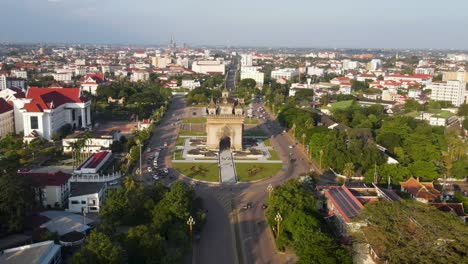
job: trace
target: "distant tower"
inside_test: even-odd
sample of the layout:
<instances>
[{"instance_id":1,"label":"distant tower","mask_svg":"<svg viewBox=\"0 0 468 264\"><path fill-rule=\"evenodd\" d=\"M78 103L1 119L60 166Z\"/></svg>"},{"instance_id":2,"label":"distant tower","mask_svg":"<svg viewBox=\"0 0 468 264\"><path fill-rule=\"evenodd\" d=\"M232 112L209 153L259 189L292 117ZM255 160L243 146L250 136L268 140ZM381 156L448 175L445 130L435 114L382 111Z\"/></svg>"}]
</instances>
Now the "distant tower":
<instances>
[{"instance_id":1,"label":"distant tower","mask_svg":"<svg viewBox=\"0 0 468 264\"><path fill-rule=\"evenodd\" d=\"M171 37L169 48L171 49L175 49L176 47L176 43L172 34Z\"/></svg>"}]
</instances>

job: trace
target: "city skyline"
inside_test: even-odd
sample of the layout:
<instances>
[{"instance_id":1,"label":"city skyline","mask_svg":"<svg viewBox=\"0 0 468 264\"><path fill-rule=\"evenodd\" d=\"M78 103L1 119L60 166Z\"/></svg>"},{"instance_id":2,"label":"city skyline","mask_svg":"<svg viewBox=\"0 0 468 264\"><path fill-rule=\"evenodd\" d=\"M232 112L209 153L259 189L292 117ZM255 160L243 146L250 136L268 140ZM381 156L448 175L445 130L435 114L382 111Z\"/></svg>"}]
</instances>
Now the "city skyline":
<instances>
[{"instance_id":1,"label":"city skyline","mask_svg":"<svg viewBox=\"0 0 468 264\"><path fill-rule=\"evenodd\" d=\"M368 0L352 3L342 1L331 3L302 3L298 1L291 1L287 3L276 1L263 1L249 2L242 0L231 6L211 0L206 0L201 3L188 1L156 3L145 0L124 3L107 0L85 0L81 1L69 0L20 0L12 2L3 1L4 14L0 19L0 23L7 25L0 36L0 42L45 43L63 43L164 45L173 35L179 44L200 45L290 47L343 48L428 49L460 49L465 50L468 37L462 33L468 25L468 20L462 11L468 9L468 3L453 0L458 5L448 5L444 6L430 5L433 1L425 2L424 6L417 3L404 3L400 0L377 5ZM22 13L21 20L16 17Z\"/></svg>"}]
</instances>

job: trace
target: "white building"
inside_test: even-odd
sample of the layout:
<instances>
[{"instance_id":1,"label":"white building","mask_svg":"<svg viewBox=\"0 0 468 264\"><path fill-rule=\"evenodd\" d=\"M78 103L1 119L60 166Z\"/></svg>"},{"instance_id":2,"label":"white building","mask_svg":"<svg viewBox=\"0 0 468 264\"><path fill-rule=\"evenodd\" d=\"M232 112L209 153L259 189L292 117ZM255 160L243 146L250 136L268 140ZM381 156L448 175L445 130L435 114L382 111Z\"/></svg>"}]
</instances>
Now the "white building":
<instances>
[{"instance_id":1,"label":"white building","mask_svg":"<svg viewBox=\"0 0 468 264\"><path fill-rule=\"evenodd\" d=\"M7 88L6 76L4 75L0 75L0 90L3 90Z\"/></svg>"},{"instance_id":2,"label":"white building","mask_svg":"<svg viewBox=\"0 0 468 264\"><path fill-rule=\"evenodd\" d=\"M0 99L0 138L15 132L14 119L14 109L5 99L1 98Z\"/></svg>"},{"instance_id":3,"label":"white building","mask_svg":"<svg viewBox=\"0 0 468 264\"><path fill-rule=\"evenodd\" d=\"M138 58L142 59L147 58L147 56L146 52L140 52L138 51L136 52L132 55L136 58Z\"/></svg>"},{"instance_id":4,"label":"white building","mask_svg":"<svg viewBox=\"0 0 468 264\"><path fill-rule=\"evenodd\" d=\"M110 132L106 131L77 131L73 134L69 135L62 139L62 145L64 153L69 153L73 151L72 146L73 143L81 139L86 139L83 149L79 152L88 153L95 153L104 150L110 150L114 141L119 141L121 137L120 131L115 130Z\"/></svg>"},{"instance_id":5,"label":"white building","mask_svg":"<svg viewBox=\"0 0 468 264\"><path fill-rule=\"evenodd\" d=\"M322 76L324 73L324 69L313 66L314 67L308 67L307 70L307 74L310 76L314 75L318 76Z\"/></svg>"},{"instance_id":6,"label":"white building","mask_svg":"<svg viewBox=\"0 0 468 264\"><path fill-rule=\"evenodd\" d=\"M14 77L19 78L26 79L28 78L27 73L27 71L15 69L11 70L11 76Z\"/></svg>"},{"instance_id":7,"label":"white building","mask_svg":"<svg viewBox=\"0 0 468 264\"><path fill-rule=\"evenodd\" d=\"M373 71L377 70L377 69L381 68L382 62L380 59L373 59L369 62L368 66L368 70Z\"/></svg>"},{"instance_id":8,"label":"white building","mask_svg":"<svg viewBox=\"0 0 468 264\"><path fill-rule=\"evenodd\" d=\"M246 71L241 71L241 80L246 79L254 79L256 83L257 86L262 86L264 83L264 74L265 73L256 71L254 72L250 71L244 72Z\"/></svg>"},{"instance_id":9,"label":"white building","mask_svg":"<svg viewBox=\"0 0 468 264\"><path fill-rule=\"evenodd\" d=\"M427 89L431 89L431 94L430 98L433 100L444 101L450 101L453 105L457 107L461 105L465 101L466 87L466 83L461 81L456 80L456 81L437 82L433 82L426 86L425 90Z\"/></svg>"},{"instance_id":10,"label":"white building","mask_svg":"<svg viewBox=\"0 0 468 264\"><path fill-rule=\"evenodd\" d=\"M112 158L112 153L109 151L99 151L101 152L94 153L75 169L74 173L77 174L95 174L99 173L108 160Z\"/></svg>"},{"instance_id":11,"label":"white building","mask_svg":"<svg viewBox=\"0 0 468 264\"><path fill-rule=\"evenodd\" d=\"M82 91L86 91L95 96L98 86L104 83L104 74L98 73L91 73L93 74L88 74L85 76L85 80L80 86Z\"/></svg>"},{"instance_id":12,"label":"white building","mask_svg":"<svg viewBox=\"0 0 468 264\"><path fill-rule=\"evenodd\" d=\"M189 60L188 58L184 58L178 57L176 61L176 64L181 66L185 68L189 68Z\"/></svg>"},{"instance_id":13,"label":"white building","mask_svg":"<svg viewBox=\"0 0 468 264\"><path fill-rule=\"evenodd\" d=\"M107 188L107 183L81 182L72 182L70 195L68 201L68 211L76 213L82 213L83 209L86 212L99 212L104 200L103 198Z\"/></svg>"},{"instance_id":14,"label":"white building","mask_svg":"<svg viewBox=\"0 0 468 264\"><path fill-rule=\"evenodd\" d=\"M415 69L415 74L420 74L431 75L433 76L435 72L434 68L424 67L419 67Z\"/></svg>"},{"instance_id":15,"label":"white building","mask_svg":"<svg viewBox=\"0 0 468 264\"><path fill-rule=\"evenodd\" d=\"M64 73L56 73L52 74L54 80L58 81L67 82L71 82L73 74L68 72Z\"/></svg>"},{"instance_id":16,"label":"white building","mask_svg":"<svg viewBox=\"0 0 468 264\"><path fill-rule=\"evenodd\" d=\"M359 62L346 59L344 60L341 61L341 62L343 66L342 65L343 70L353 70L358 68L359 66Z\"/></svg>"},{"instance_id":17,"label":"white building","mask_svg":"<svg viewBox=\"0 0 468 264\"><path fill-rule=\"evenodd\" d=\"M241 57L241 66L252 66L253 64L253 58L251 54L242 54Z\"/></svg>"},{"instance_id":18,"label":"white building","mask_svg":"<svg viewBox=\"0 0 468 264\"><path fill-rule=\"evenodd\" d=\"M133 70L132 73L131 78L130 76L131 81L135 82L142 81L147 81L149 78L149 73L147 71L143 70Z\"/></svg>"},{"instance_id":19,"label":"white building","mask_svg":"<svg viewBox=\"0 0 468 264\"><path fill-rule=\"evenodd\" d=\"M189 88L187 89L192 90L196 88L201 86L200 82L197 80L192 80L184 79L186 80L182 80L181 85L182 88Z\"/></svg>"},{"instance_id":20,"label":"white building","mask_svg":"<svg viewBox=\"0 0 468 264\"><path fill-rule=\"evenodd\" d=\"M47 140L51 140L54 134L64 125L69 124L74 128L81 127L85 128L91 125L91 101L81 97L81 92L80 88L46 88L30 87L27 92L24 105L21 110L24 129L25 140L29 141L39 136Z\"/></svg>"},{"instance_id":21,"label":"white building","mask_svg":"<svg viewBox=\"0 0 468 264\"><path fill-rule=\"evenodd\" d=\"M54 243L55 242L51 240L38 243L3 250L0 256L0 263L5 264L17 264L21 263L36 264L58 264L62 263L61 252L61 246Z\"/></svg>"},{"instance_id":22,"label":"white building","mask_svg":"<svg viewBox=\"0 0 468 264\"><path fill-rule=\"evenodd\" d=\"M223 61L213 60L204 60L202 61L194 61L192 64L192 71L199 73L206 74L210 74L219 73L224 75L225 73L225 66Z\"/></svg>"},{"instance_id":23,"label":"white building","mask_svg":"<svg viewBox=\"0 0 468 264\"><path fill-rule=\"evenodd\" d=\"M58 172L41 173L33 172L22 172L18 174L18 176L27 177L33 184L36 189L41 191L36 193L42 196L40 197L36 197L37 200L41 202L43 207L62 207L66 205L70 191L70 182L71 174L64 173L60 171Z\"/></svg>"},{"instance_id":24,"label":"white building","mask_svg":"<svg viewBox=\"0 0 468 264\"><path fill-rule=\"evenodd\" d=\"M25 93L21 90L17 88L8 88L4 90L0 90L0 97L13 104L14 122L14 124L15 132L18 133L22 132L24 128L23 127L23 119L22 110L24 106L24 104L28 102L25 98Z\"/></svg>"},{"instance_id":25,"label":"white building","mask_svg":"<svg viewBox=\"0 0 468 264\"><path fill-rule=\"evenodd\" d=\"M284 78L285 79L290 80L296 76L298 75L298 73L297 69L291 68L284 68L286 69L281 69L275 70L271 72L271 78L276 80Z\"/></svg>"},{"instance_id":26,"label":"white building","mask_svg":"<svg viewBox=\"0 0 468 264\"><path fill-rule=\"evenodd\" d=\"M159 68L166 68L168 64L171 64L172 62L172 61L171 57L167 56L163 57L152 57L152 63L151 63L154 67ZM188 68L188 59L187 62L187 67L185 68Z\"/></svg>"},{"instance_id":27,"label":"white building","mask_svg":"<svg viewBox=\"0 0 468 264\"><path fill-rule=\"evenodd\" d=\"M86 59L76 59L75 61L75 65L78 66L85 66L86 64Z\"/></svg>"}]
</instances>

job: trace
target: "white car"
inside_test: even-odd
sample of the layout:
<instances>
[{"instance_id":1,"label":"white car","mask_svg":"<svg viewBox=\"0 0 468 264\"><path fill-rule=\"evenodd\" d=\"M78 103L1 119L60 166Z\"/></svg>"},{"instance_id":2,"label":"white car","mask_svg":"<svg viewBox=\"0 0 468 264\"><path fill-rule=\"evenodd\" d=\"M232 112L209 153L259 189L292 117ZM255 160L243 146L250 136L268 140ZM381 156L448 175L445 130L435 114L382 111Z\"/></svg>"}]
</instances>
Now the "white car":
<instances>
[{"instance_id":1,"label":"white car","mask_svg":"<svg viewBox=\"0 0 468 264\"><path fill-rule=\"evenodd\" d=\"M168 174L169 172L168 168L164 168L163 171L165 174Z\"/></svg>"},{"instance_id":2,"label":"white car","mask_svg":"<svg viewBox=\"0 0 468 264\"><path fill-rule=\"evenodd\" d=\"M152 168L150 167L148 167L147 170L148 172L152 172Z\"/></svg>"},{"instance_id":3,"label":"white car","mask_svg":"<svg viewBox=\"0 0 468 264\"><path fill-rule=\"evenodd\" d=\"M155 180L159 180L160 178L156 175L154 175L153 178Z\"/></svg>"},{"instance_id":4,"label":"white car","mask_svg":"<svg viewBox=\"0 0 468 264\"><path fill-rule=\"evenodd\" d=\"M109 182L109 186L113 186L118 184L118 181L116 180Z\"/></svg>"}]
</instances>

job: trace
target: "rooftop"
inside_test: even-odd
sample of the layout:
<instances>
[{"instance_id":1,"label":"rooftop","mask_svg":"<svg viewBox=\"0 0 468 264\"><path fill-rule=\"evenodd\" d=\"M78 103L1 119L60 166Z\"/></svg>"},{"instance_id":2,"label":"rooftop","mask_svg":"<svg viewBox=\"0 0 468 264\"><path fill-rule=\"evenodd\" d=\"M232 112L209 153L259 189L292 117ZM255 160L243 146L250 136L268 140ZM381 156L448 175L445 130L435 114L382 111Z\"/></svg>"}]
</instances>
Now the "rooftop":
<instances>
[{"instance_id":1,"label":"rooftop","mask_svg":"<svg viewBox=\"0 0 468 264\"><path fill-rule=\"evenodd\" d=\"M53 243L53 241L44 241L46 242L37 243L5 250L1 256L0 254L0 263L7 264L36 264L49 263L60 249L60 246Z\"/></svg>"},{"instance_id":2,"label":"rooftop","mask_svg":"<svg viewBox=\"0 0 468 264\"><path fill-rule=\"evenodd\" d=\"M66 184L71 176L71 174L64 173L60 171L56 172L41 173L29 172L24 172L18 173L19 176L23 176L28 177L31 181L40 186L60 186Z\"/></svg>"},{"instance_id":3,"label":"rooftop","mask_svg":"<svg viewBox=\"0 0 468 264\"><path fill-rule=\"evenodd\" d=\"M82 182L72 182L71 184L71 188L70 197L79 196L97 193L104 187L105 183L101 183L97 182L98 183Z\"/></svg>"}]
</instances>

